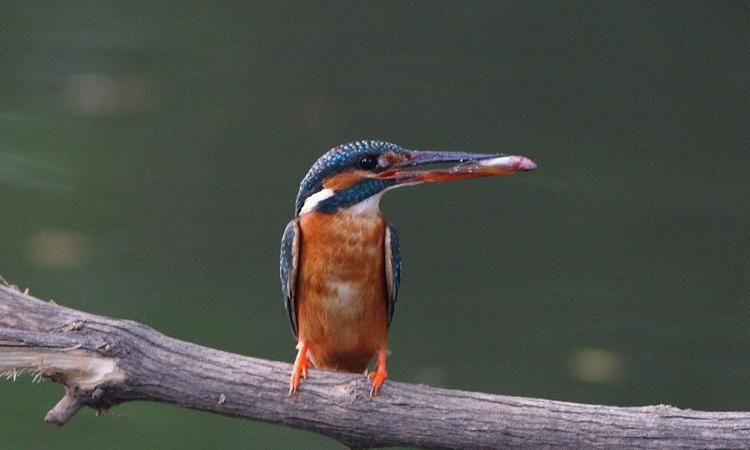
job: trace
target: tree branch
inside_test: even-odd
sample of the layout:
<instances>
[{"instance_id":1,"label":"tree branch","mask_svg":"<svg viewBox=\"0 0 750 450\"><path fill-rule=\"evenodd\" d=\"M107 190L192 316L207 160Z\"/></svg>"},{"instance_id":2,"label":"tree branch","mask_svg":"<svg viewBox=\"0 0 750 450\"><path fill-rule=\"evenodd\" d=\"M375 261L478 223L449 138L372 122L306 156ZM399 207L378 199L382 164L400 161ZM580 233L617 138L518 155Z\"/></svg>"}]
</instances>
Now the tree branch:
<instances>
[{"instance_id":1,"label":"tree branch","mask_svg":"<svg viewBox=\"0 0 750 450\"><path fill-rule=\"evenodd\" d=\"M448 449L582 449L589 448L678 449L746 449L750 447L750 412L699 412L664 406L624 408L495 395L434 388L388 381L379 397L369 399L369 382L362 376L312 370L297 398L287 398L289 364L236 355L170 338L138 323L93 315L38 300L11 287L0 285L0 372L10 379L25 371L40 379L50 379L65 386L65 397L44 417L47 422L62 426L85 405L102 411L125 401L142 400L163 402L224 415L281 424L326 435L352 448L399 446Z\"/></svg>"}]
</instances>

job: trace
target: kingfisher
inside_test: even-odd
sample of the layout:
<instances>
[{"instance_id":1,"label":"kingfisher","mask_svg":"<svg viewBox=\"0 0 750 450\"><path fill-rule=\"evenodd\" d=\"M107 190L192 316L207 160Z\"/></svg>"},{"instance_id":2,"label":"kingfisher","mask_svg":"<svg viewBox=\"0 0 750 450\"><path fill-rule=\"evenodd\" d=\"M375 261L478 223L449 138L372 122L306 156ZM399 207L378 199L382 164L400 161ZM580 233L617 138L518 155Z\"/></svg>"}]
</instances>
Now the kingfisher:
<instances>
[{"instance_id":1,"label":"kingfisher","mask_svg":"<svg viewBox=\"0 0 750 450\"><path fill-rule=\"evenodd\" d=\"M385 220L379 209L379 202L384 193L395 188L423 183L508 174L536 169L536 164L527 157L480 153L410 150L389 142L374 140L363 140L338 146L328 151L315 162L302 180L296 197L295 216L286 226L281 242L280 275L286 310L293 334L297 340L297 352L289 384L289 396L295 395L310 366L329 370L367 374L372 381L370 397L377 395L387 377L388 331L393 317L401 276L399 241L395 228ZM376 369L368 373L368 367L376 355ZM427 170L419 170L422 165L436 166Z\"/></svg>"}]
</instances>

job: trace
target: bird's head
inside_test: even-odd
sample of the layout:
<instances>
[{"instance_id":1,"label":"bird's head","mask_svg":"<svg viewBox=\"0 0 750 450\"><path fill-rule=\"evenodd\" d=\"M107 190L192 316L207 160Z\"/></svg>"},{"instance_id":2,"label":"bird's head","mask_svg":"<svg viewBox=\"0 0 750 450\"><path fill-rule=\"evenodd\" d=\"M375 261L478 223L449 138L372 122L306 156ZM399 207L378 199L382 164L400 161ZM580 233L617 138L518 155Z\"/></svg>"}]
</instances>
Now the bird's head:
<instances>
[{"instance_id":1,"label":"bird's head","mask_svg":"<svg viewBox=\"0 0 750 450\"><path fill-rule=\"evenodd\" d=\"M301 182L296 200L296 216L315 211L325 213L332 213L342 209L356 206L359 212L377 211L379 200L383 193L396 187L431 182L510 174L514 172L532 170L537 167L534 162L522 156L512 156L496 154L407 150L395 144L381 141L365 140L337 146L326 153L315 162ZM414 167L434 164L437 168L415 171ZM446 169L445 164L454 164Z\"/></svg>"}]
</instances>

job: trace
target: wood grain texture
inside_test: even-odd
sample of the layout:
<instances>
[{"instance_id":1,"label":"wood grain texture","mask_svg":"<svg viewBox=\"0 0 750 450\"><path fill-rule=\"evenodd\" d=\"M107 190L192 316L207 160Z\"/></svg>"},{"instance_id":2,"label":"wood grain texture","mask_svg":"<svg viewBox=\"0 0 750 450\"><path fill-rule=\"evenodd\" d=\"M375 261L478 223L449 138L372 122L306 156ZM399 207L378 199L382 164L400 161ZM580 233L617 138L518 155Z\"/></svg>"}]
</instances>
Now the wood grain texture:
<instances>
[{"instance_id":1,"label":"wood grain texture","mask_svg":"<svg viewBox=\"0 0 750 450\"><path fill-rule=\"evenodd\" d=\"M65 396L47 416L47 421L61 426L83 406L104 410L124 401L142 400L162 402L225 415L285 425L326 435L352 448L400 446L447 449L750 449L750 412L700 412L665 406L614 407L505 396L442 389L387 381L379 397L369 399L369 383L363 376L312 370L296 399L286 397L290 364L237 355L170 338L142 324L92 315L33 298L10 287L0 286L0 371L11 377L23 369L65 385ZM70 366L80 362L78 371Z\"/></svg>"}]
</instances>

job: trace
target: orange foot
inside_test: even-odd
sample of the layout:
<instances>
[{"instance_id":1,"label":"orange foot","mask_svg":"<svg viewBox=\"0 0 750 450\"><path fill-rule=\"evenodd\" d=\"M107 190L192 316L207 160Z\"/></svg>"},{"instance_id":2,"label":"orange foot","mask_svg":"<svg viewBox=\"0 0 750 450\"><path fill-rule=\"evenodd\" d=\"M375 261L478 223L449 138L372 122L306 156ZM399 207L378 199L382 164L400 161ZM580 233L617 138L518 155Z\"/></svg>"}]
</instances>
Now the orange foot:
<instances>
[{"instance_id":1,"label":"orange foot","mask_svg":"<svg viewBox=\"0 0 750 450\"><path fill-rule=\"evenodd\" d=\"M370 395L371 398L378 395L381 387L386 379L388 375L386 369L386 358L387 350L381 350L376 354L378 354L377 361L377 367L376 371L368 373L368 377L373 380Z\"/></svg>"},{"instance_id":2,"label":"orange foot","mask_svg":"<svg viewBox=\"0 0 750 450\"><path fill-rule=\"evenodd\" d=\"M288 395L293 396L297 394L301 379L307 379L307 370L310 365L307 358L308 346L303 342L298 343L298 352L296 356L290 380L290 385Z\"/></svg>"}]
</instances>

